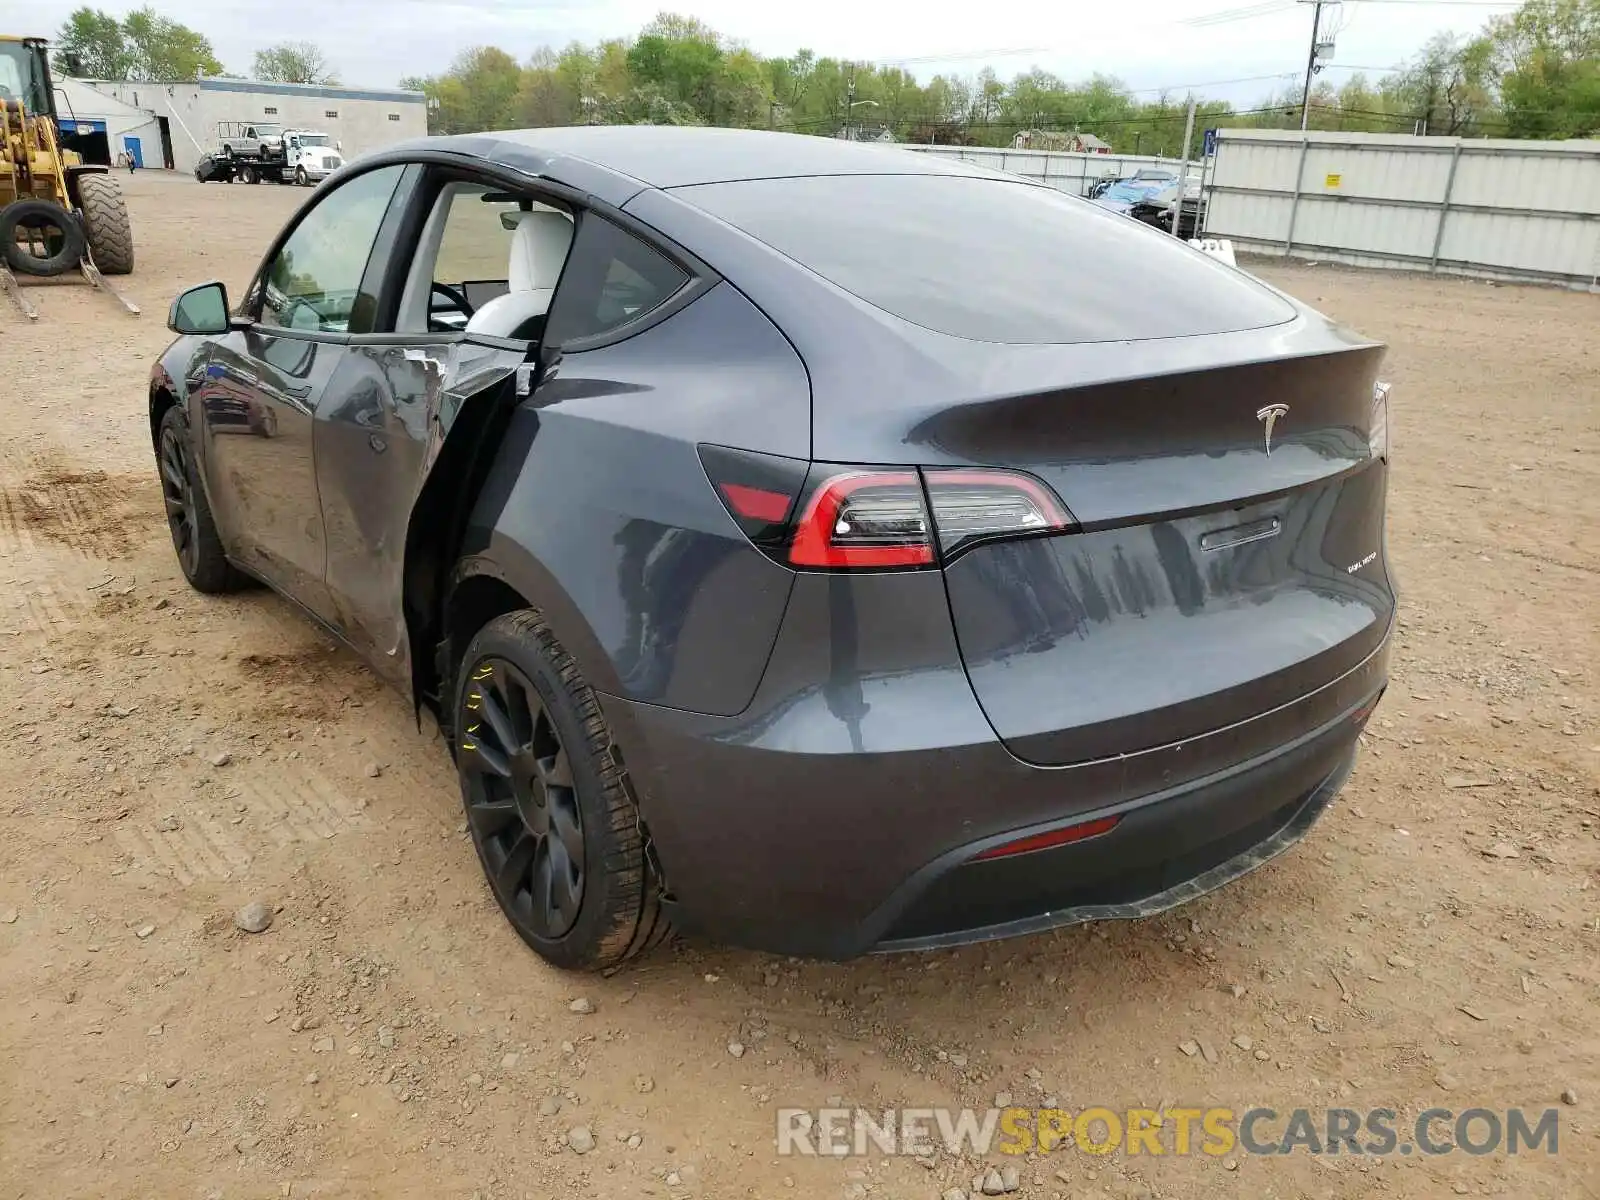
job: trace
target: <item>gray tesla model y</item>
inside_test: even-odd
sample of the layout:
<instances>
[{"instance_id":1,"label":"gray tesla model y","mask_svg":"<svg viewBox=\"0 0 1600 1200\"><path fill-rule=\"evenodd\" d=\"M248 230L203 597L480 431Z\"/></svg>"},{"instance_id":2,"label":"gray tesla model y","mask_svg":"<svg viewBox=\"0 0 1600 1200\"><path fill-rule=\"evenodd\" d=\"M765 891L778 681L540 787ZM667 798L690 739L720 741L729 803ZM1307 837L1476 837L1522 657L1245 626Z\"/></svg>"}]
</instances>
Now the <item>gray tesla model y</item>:
<instances>
[{"instance_id":1,"label":"gray tesla model y","mask_svg":"<svg viewBox=\"0 0 1600 1200\"><path fill-rule=\"evenodd\" d=\"M185 291L172 308L176 340L152 373L149 422L181 569L202 592L264 581L346 642L447 732L477 853L500 905L523 939L558 965L604 967L639 951L674 926L738 944L819 957L934 946L1158 911L1232 880L1294 843L1326 808L1350 771L1358 735L1383 690L1395 600L1384 552L1388 393L1376 380L1383 348L1173 239L1046 187L934 157L819 138L711 129L607 127L484 134L413 142L348 165L312 196L274 243L236 306L216 282Z\"/></svg>"}]
</instances>

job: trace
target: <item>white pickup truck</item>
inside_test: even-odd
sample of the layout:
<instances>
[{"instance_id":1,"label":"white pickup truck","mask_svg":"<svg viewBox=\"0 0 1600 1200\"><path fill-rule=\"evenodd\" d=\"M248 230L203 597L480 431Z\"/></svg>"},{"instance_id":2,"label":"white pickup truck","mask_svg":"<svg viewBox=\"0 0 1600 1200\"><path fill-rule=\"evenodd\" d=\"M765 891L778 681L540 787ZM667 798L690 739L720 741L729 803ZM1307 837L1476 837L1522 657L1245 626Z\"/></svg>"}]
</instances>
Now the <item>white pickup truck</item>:
<instances>
[{"instance_id":1,"label":"white pickup truck","mask_svg":"<svg viewBox=\"0 0 1600 1200\"><path fill-rule=\"evenodd\" d=\"M283 126L275 122L220 122L218 126L218 139L222 157L235 160L262 161L280 159L283 154Z\"/></svg>"}]
</instances>

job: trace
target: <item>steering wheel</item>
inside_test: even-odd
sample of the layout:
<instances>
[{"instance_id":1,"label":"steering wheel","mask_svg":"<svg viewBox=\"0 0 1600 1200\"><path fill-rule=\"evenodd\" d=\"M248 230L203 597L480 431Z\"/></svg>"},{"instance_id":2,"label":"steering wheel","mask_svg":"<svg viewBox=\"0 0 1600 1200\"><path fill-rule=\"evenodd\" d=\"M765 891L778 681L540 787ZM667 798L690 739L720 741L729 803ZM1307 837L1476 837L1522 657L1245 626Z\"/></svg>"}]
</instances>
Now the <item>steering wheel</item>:
<instances>
[{"instance_id":1,"label":"steering wheel","mask_svg":"<svg viewBox=\"0 0 1600 1200\"><path fill-rule=\"evenodd\" d=\"M474 315L475 310L463 291L450 285L436 281L430 283L430 293L443 295L460 311L469 319Z\"/></svg>"}]
</instances>

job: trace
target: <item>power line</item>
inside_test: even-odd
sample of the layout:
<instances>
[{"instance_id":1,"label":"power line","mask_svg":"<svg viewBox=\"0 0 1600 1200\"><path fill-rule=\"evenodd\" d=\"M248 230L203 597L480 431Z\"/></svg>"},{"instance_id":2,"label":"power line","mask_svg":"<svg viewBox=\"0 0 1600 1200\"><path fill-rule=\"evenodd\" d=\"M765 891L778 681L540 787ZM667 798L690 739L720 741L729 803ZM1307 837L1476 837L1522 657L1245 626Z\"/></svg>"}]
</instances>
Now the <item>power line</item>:
<instances>
[{"instance_id":1,"label":"power line","mask_svg":"<svg viewBox=\"0 0 1600 1200\"><path fill-rule=\"evenodd\" d=\"M1243 7L1204 14L1182 20L1179 24L1194 27L1204 27L1220 25L1267 16L1289 11L1296 7L1294 0L1266 0L1266 2Z\"/></svg>"},{"instance_id":2,"label":"power line","mask_svg":"<svg viewBox=\"0 0 1600 1200\"><path fill-rule=\"evenodd\" d=\"M1218 80L1136 89L1124 89L1130 94L1152 94L1184 91L1209 87L1216 87L1242 83L1290 79L1294 77L1295 72L1280 72L1275 74L1222 80Z\"/></svg>"}]
</instances>

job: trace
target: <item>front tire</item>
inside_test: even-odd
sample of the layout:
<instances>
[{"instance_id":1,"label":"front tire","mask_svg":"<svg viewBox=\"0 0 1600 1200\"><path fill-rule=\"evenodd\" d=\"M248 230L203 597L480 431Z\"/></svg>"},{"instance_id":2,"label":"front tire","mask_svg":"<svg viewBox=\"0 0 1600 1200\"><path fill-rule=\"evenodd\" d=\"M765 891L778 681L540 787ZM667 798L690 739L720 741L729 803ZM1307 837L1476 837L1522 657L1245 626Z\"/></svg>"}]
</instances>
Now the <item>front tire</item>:
<instances>
[{"instance_id":1,"label":"front tire","mask_svg":"<svg viewBox=\"0 0 1600 1200\"><path fill-rule=\"evenodd\" d=\"M239 590L248 580L230 564L226 556L194 464L187 425L180 409L173 405L164 413L157 434L157 463L168 522L180 566L189 584L202 593L217 594Z\"/></svg>"},{"instance_id":2,"label":"front tire","mask_svg":"<svg viewBox=\"0 0 1600 1200\"><path fill-rule=\"evenodd\" d=\"M134 247L130 221L124 196L115 180L108 174L89 174L78 179L79 197L88 247L96 267L105 275L126 275L132 272L134 265Z\"/></svg>"},{"instance_id":3,"label":"front tire","mask_svg":"<svg viewBox=\"0 0 1600 1200\"><path fill-rule=\"evenodd\" d=\"M295 177L295 181L298 186L305 187L310 187L310 180L304 166L296 167Z\"/></svg>"},{"instance_id":4,"label":"front tire","mask_svg":"<svg viewBox=\"0 0 1600 1200\"><path fill-rule=\"evenodd\" d=\"M559 968L598 970L622 963L661 941L669 931L635 799L598 702L569 655L534 610L526 609L496 617L473 637L461 661L455 692L455 752L469 830L494 896L515 930L540 956Z\"/></svg>"}]
</instances>

